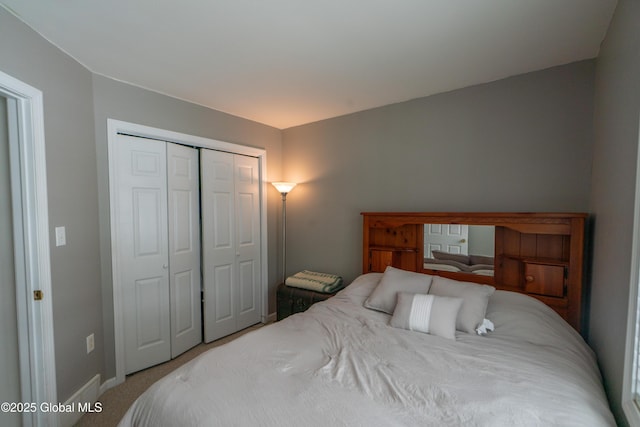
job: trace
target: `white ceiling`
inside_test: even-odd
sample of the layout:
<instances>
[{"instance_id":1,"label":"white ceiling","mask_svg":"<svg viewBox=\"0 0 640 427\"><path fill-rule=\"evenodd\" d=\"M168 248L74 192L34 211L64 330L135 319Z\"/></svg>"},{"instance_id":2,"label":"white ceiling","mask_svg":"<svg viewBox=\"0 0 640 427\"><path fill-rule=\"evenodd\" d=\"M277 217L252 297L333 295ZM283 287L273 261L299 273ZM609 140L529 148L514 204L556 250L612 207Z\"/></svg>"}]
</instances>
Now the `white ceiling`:
<instances>
[{"instance_id":1,"label":"white ceiling","mask_svg":"<svg viewBox=\"0 0 640 427\"><path fill-rule=\"evenodd\" d=\"M596 57L616 5L616 0L186 0L0 0L15 15L93 72L135 85L279 128L285 128L375 107L403 101L579 60Z\"/></svg>"}]
</instances>

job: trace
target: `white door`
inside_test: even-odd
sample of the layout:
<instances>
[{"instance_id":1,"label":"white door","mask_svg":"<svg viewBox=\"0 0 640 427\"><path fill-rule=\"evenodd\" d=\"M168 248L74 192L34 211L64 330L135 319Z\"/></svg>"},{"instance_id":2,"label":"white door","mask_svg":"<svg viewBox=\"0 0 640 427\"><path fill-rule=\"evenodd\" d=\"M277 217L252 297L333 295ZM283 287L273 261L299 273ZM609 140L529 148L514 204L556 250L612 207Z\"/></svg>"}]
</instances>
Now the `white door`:
<instances>
[{"instance_id":1,"label":"white door","mask_svg":"<svg viewBox=\"0 0 640 427\"><path fill-rule=\"evenodd\" d=\"M236 319L233 308L235 303L234 292L236 250L235 245L234 186L233 179L233 154L209 150L201 150L202 249L203 253L203 294L204 341L209 342L221 337L235 332Z\"/></svg>"},{"instance_id":2,"label":"white door","mask_svg":"<svg viewBox=\"0 0 640 427\"><path fill-rule=\"evenodd\" d=\"M46 165L42 92L0 71L0 96L5 107L1 113L0 137L5 157L7 143L9 148L9 159L3 158L0 170L2 177L0 217L2 236L0 246L0 338L1 345L0 356L0 402L26 402L38 406L45 403L57 402L53 327L47 196ZM21 425L27 427L34 425L58 425L59 414L51 411L24 411L20 413L0 413L0 426ZM41 291L42 300L35 300L34 291Z\"/></svg>"},{"instance_id":3,"label":"white door","mask_svg":"<svg viewBox=\"0 0 640 427\"><path fill-rule=\"evenodd\" d=\"M205 342L209 342L237 331L260 321L259 299L260 281L260 244L259 185L258 162L255 158L210 150L201 150L202 248L203 252L204 328Z\"/></svg>"},{"instance_id":4,"label":"white door","mask_svg":"<svg viewBox=\"0 0 640 427\"><path fill-rule=\"evenodd\" d=\"M0 402L20 402L22 397L20 377L21 371L19 352L18 322L16 301L16 280L14 264L14 249L20 246L14 244L13 234L14 226L13 216L12 185L10 171L10 158L8 134L8 122L7 101L5 97L0 96L0 230L4 230L0 235L0 340L1 344L0 349ZM22 422L21 413L1 412L0 417L0 426L20 426Z\"/></svg>"},{"instance_id":5,"label":"white door","mask_svg":"<svg viewBox=\"0 0 640 427\"><path fill-rule=\"evenodd\" d=\"M424 246L425 258L433 258L432 253L433 250L441 251L456 254L468 254L468 225L456 224L424 224Z\"/></svg>"},{"instance_id":6,"label":"white door","mask_svg":"<svg viewBox=\"0 0 640 427\"><path fill-rule=\"evenodd\" d=\"M169 280L171 311L171 357L175 357L202 342L201 319L201 281L200 258L200 229L199 172L198 149L169 143L167 149L168 186L169 270L170 276Z\"/></svg>"},{"instance_id":7,"label":"white door","mask_svg":"<svg viewBox=\"0 0 640 427\"><path fill-rule=\"evenodd\" d=\"M235 191L235 213L236 220L238 284L237 331L260 322L261 317L260 308L261 274L260 229L259 194L259 184L260 180L258 159L246 156L235 155L234 159Z\"/></svg>"},{"instance_id":8,"label":"white door","mask_svg":"<svg viewBox=\"0 0 640 427\"><path fill-rule=\"evenodd\" d=\"M152 140L120 135L115 147L117 207L118 232L117 246L114 251L119 267L123 299L125 370L128 374L168 360L171 356L168 237L167 232L167 192L166 143Z\"/></svg>"}]
</instances>

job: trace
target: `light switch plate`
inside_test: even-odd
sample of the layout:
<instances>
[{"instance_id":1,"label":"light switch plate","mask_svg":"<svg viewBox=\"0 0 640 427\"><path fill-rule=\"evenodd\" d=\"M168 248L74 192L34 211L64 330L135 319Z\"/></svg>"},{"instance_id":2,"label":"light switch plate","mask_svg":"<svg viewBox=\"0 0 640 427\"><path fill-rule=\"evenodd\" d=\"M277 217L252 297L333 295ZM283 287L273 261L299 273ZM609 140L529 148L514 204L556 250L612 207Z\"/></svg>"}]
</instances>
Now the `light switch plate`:
<instances>
[{"instance_id":1,"label":"light switch plate","mask_svg":"<svg viewBox=\"0 0 640 427\"><path fill-rule=\"evenodd\" d=\"M55 230L56 246L62 246L66 245L66 230L64 226L60 226L62 227L56 227Z\"/></svg>"},{"instance_id":2,"label":"light switch plate","mask_svg":"<svg viewBox=\"0 0 640 427\"><path fill-rule=\"evenodd\" d=\"M87 354L91 353L94 350L95 346L94 338L94 334L93 333L86 337Z\"/></svg>"}]
</instances>

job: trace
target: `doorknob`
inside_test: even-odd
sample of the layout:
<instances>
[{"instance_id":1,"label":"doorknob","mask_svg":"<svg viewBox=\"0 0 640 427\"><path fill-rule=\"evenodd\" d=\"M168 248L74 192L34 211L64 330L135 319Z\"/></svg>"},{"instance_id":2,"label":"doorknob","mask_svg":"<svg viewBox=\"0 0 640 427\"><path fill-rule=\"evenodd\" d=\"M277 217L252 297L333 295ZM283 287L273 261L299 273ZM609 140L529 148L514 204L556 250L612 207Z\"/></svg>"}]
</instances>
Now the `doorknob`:
<instances>
[{"instance_id":1,"label":"doorknob","mask_svg":"<svg viewBox=\"0 0 640 427\"><path fill-rule=\"evenodd\" d=\"M462 239L458 242L461 243L466 243L466 239Z\"/></svg>"},{"instance_id":2,"label":"doorknob","mask_svg":"<svg viewBox=\"0 0 640 427\"><path fill-rule=\"evenodd\" d=\"M162 268L163 266L163 269L167 269L168 267L168 265L167 264L163 264Z\"/></svg>"}]
</instances>

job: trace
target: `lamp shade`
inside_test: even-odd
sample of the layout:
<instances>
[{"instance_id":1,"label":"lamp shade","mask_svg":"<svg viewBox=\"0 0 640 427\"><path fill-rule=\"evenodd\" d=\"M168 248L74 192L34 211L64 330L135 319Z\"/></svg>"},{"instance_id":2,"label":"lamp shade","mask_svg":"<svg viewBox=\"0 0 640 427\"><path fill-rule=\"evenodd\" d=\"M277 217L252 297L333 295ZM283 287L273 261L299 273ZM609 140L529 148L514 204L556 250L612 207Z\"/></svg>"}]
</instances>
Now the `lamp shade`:
<instances>
[{"instance_id":1,"label":"lamp shade","mask_svg":"<svg viewBox=\"0 0 640 427\"><path fill-rule=\"evenodd\" d=\"M296 183L290 182L272 182L272 185L281 193L285 194L290 192L296 185Z\"/></svg>"}]
</instances>

